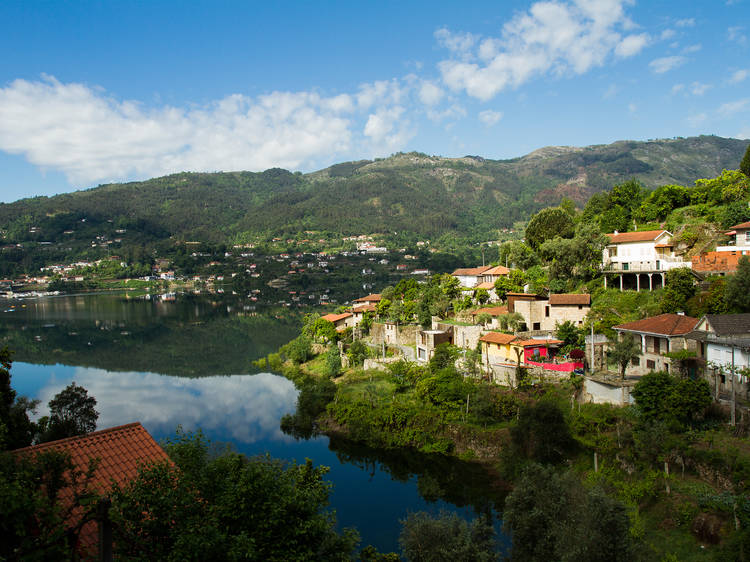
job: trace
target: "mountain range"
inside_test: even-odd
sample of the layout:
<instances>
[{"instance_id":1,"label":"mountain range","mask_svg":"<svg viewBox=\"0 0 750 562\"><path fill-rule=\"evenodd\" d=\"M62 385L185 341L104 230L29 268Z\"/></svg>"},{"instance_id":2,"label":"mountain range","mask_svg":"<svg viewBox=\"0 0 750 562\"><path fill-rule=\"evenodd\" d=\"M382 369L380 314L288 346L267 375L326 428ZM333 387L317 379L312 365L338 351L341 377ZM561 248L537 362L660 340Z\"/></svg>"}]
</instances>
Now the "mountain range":
<instances>
[{"instance_id":1,"label":"mountain range","mask_svg":"<svg viewBox=\"0 0 750 562\"><path fill-rule=\"evenodd\" d=\"M130 232L128 239L143 244L169 240L197 240L217 243L294 235L307 229L341 234L402 233L416 237L437 239L446 235L475 240L489 239L500 228L509 227L541 208L557 204L566 196L582 207L591 195L634 177L648 189L667 184L692 185L696 179L714 177L724 169L737 169L749 141L711 136L644 141L625 141L579 148L563 146L542 148L522 157L498 161L477 156L448 158L417 153L399 153L387 158L342 163L308 174L277 169L258 172L179 173L143 181L110 184L51 197L36 197L0 205L0 228L7 243L85 241L109 228L114 232Z\"/></svg>"}]
</instances>

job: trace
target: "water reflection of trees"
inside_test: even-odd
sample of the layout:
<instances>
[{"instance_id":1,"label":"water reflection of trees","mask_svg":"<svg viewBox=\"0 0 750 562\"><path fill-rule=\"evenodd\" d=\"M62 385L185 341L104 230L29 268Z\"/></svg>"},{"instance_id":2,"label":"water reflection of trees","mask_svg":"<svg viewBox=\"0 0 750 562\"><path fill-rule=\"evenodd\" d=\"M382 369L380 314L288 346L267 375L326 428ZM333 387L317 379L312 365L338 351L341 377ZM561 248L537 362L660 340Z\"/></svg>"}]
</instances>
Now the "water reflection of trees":
<instances>
[{"instance_id":1,"label":"water reflection of trees","mask_svg":"<svg viewBox=\"0 0 750 562\"><path fill-rule=\"evenodd\" d=\"M5 313L0 328L0 344L14 350L14 360L40 364L61 364L99 368L111 371L144 371L180 376L200 376L257 372L251 362L276 350L282 344L294 337L298 329L298 320L293 314L246 313L239 301L228 299L219 300L185 295L170 303L128 299L107 295L28 301L25 308L17 307L15 312Z\"/></svg>"},{"instance_id":2,"label":"water reflection of trees","mask_svg":"<svg viewBox=\"0 0 750 562\"><path fill-rule=\"evenodd\" d=\"M386 472L395 480L405 482L416 476L418 492L428 502L442 500L460 507L470 506L478 514L492 515L499 513L509 489L500 478L485 466L438 454L427 454L408 449L376 449L338 437L330 437L329 447L337 456L340 462L354 465L372 475L379 469Z\"/></svg>"}]
</instances>

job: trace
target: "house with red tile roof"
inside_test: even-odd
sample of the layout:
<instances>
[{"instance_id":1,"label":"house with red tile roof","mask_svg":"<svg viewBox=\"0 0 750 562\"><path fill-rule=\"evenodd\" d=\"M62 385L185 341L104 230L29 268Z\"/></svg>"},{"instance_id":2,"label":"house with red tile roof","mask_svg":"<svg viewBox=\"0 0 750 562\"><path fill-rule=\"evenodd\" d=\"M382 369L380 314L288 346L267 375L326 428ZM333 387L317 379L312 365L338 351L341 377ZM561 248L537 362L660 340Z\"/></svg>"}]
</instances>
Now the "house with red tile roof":
<instances>
[{"instance_id":1,"label":"house with red tile roof","mask_svg":"<svg viewBox=\"0 0 750 562\"><path fill-rule=\"evenodd\" d=\"M628 373L632 375L642 375L652 371L674 371L671 359L663 354L683 350L697 351L695 341L687 338L687 334L693 331L699 323L699 319L679 314L668 313L619 325L613 326L619 337L631 337L635 339L642 352L642 356L634 360L628 369Z\"/></svg>"},{"instance_id":2,"label":"house with red tile roof","mask_svg":"<svg viewBox=\"0 0 750 562\"><path fill-rule=\"evenodd\" d=\"M90 433L85 435L68 438L32 446L12 451L13 455L27 457L50 451L67 452L76 470L86 474L90 461L97 458L96 468L91 479L88 483L88 489L104 496L110 491L113 483L123 485L136 477L140 466L151 463L172 462L164 451L140 423L136 422ZM82 558L95 557L99 551L97 522L92 520L83 525L78 536L76 551ZM64 513L71 508L77 491L68 487L62 489L59 498ZM79 507L71 509L67 528L73 528L80 522L83 515L83 509Z\"/></svg>"},{"instance_id":3,"label":"house with red tile roof","mask_svg":"<svg viewBox=\"0 0 750 562\"><path fill-rule=\"evenodd\" d=\"M557 349L565 342L551 338L523 338L515 335L498 332L488 332L479 338L482 348L482 355L485 366L495 375L513 375L508 380L514 379L513 370L518 366L535 368L542 372L550 372L569 373L576 369L583 368L583 362L565 360L559 361L555 359Z\"/></svg>"},{"instance_id":4,"label":"house with red tile roof","mask_svg":"<svg viewBox=\"0 0 750 562\"><path fill-rule=\"evenodd\" d=\"M557 325L568 321L577 326L582 326L590 310L591 304L591 294L575 294L571 293L559 294L552 294L547 297L540 295L525 293L507 293L508 307L509 312L521 314L526 330L550 332L556 330Z\"/></svg>"},{"instance_id":5,"label":"house with red tile roof","mask_svg":"<svg viewBox=\"0 0 750 562\"><path fill-rule=\"evenodd\" d=\"M620 289L651 290L664 286L664 271L681 267L690 267L690 262L685 262L682 257L675 254L671 233L664 229L635 232L614 232L606 235L609 240L603 251L602 265L605 276L605 284L615 282Z\"/></svg>"},{"instance_id":6,"label":"house with red tile roof","mask_svg":"<svg viewBox=\"0 0 750 562\"><path fill-rule=\"evenodd\" d=\"M493 268L489 266L478 266L480 267L468 268L461 268L457 269L451 273L451 276L456 277L462 287L473 289L478 285L484 281L483 274Z\"/></svg>"},{"instance_id":7,"label":"house with red tile roof","mask_svg":"<svg viewBox=\"0 0 750 562\"><path fill-rule=\"evenodd\" d=\"M343 313L337 314L332 313L321 316L321 319L329 321L333 323L336 330L338 331L342 331L349 327L354 327L354 315L348 311Z\"/></svg>"},{"instance_id":8,"label":"house with red tile roof","mask_svg":"<svg viewBox=\"0 0 750 562\"><path fill-rule=\"evenodd\" d=\"M381 294L371 294L366 296L355 299L353 302L356 303L355 306L360 305L367 305L365 304L377 305L381 300Z\"/></svg>"}]
</instances>

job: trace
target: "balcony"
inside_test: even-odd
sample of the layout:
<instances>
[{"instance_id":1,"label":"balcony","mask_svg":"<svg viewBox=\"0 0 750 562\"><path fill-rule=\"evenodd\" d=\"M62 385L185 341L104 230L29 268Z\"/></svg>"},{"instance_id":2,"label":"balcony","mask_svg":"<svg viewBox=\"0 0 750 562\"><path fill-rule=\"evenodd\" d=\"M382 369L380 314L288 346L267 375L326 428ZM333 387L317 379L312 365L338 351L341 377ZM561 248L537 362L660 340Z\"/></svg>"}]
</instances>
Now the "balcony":
<instances>
[{"instance_id":1,"label":"balcony","mask_svg":"<svg viewBox=\"0 0 750 562\"><path fill-rule=\"evenodd\" d=\"M605 265L603 269L606 272L623 272L646 273L667 271L672 269L691 266L691 262L686 262L680 257L661 257L657 260L645 261L617 262L611 262Z\"/></svg>"}]
</instances>

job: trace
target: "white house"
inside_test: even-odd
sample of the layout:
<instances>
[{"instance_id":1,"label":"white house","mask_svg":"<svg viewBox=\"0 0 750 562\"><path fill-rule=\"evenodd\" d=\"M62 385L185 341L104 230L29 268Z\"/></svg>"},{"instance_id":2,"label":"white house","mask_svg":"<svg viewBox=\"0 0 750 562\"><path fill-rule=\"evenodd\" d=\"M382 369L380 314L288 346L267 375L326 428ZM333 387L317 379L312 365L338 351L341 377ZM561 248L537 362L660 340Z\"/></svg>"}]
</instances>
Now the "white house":
<instances>
[{"instance_id":1,"label":"white house","mask_svg":"<svg viewBox=\"0 0 750 562\"><path fill-rule=\"evenodd\" d=\"M725 233L733 238L731 245L717 247L716 252L739 252L742 254L750 253L750 222L745 222L731 227L729 232Z\"/></svg>"},{"instance_id":2,"label":"white house","mask_svg":"<svg viewBox=\"0 0 750 562\"><path fill-rule=\"evenodd\" d=\"M605 287L612 282L621 289L650 290L664 286L665 277L664 272L671 269L691 266L691 262L684 261L682 257L675 255L672 234L665 230L620 233L616 231L605 235L610 239L603 251L602 262L605 278Z\"/></svg>"},{"instance_id":3,"label":"white house","mask_svg":"<svg viewBox=\"0 0 750 562\"><path fill-rule=\"evenodd\" d=\"M457 278L462 287L470 288L474 288L484 281L483 275L487 270L494 269L489 266L479 266L481 267L467 268L460 268L451 273L452 276Z\"/></svg>"},{"instance_id":4,"label":"white house","mask_svg":"<svg viewBox=\"0 0 750 562\"><path fill-rule=\"evenodd\" d=\"M701 318L694 332L690 333L691 338L698 341L698 357L705 360L709 369L717 369L724 373L728 373L733 369L737 371L750 367L750 314L710 314Z\"/></svg>"}]
</instances>

